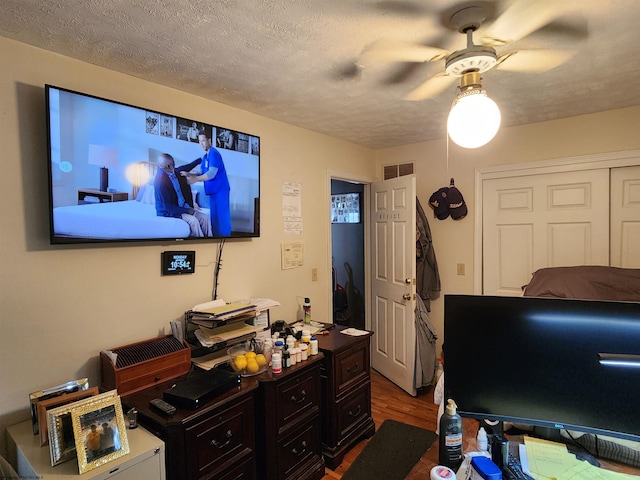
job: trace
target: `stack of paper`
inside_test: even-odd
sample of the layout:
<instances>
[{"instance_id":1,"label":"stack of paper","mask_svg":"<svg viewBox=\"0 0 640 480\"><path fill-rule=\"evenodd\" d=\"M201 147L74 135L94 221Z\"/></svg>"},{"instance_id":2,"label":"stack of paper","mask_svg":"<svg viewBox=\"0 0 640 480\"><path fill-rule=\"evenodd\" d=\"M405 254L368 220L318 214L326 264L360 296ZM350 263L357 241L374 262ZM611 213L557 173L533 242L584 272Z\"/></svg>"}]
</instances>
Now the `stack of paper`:
<instances>
[{"instance_id":1,"label":"stack of paper","mask_svg":"<svg viewBox=\"0 0 640 480\"><path fill-rule=\"evenodd\" d=\"M245 324L238 326L235 324L231 325L212 329L202 327L194 332L196 336L203 346L210 347L218 343L236 339L262 330L263 328Z\"/></svg>"},{"instance_id":2,"label":"stack of paper","mask_svg":"<svg viewBox=\"0 0 640 480\"><path fill-rule=\"evenodd\" d=\"M202 308L192 309L193 314L206 318L221 320L226 320L243 315L247 315L253 313L255 316L256 306L252 304L240 303L232 303L226 304Z\"/></svg>"},{"instance_id":3,"label":"stack of paper","mask_svg":"<svg viewBox=\"0 0 640 480\"><path fill-rule=\"evenodd\" d=\"M608 479L612 480L636 478L640 477L620 473L596 467L585 461L578 460L573 454L569 453L564 444L528 437L524 437L525 445L526 459L522 457L524 452L521 449L521 462L524 472L539 480L546 480L550 479L561 480L603 480Z\"/></svg>"}]
</instances>

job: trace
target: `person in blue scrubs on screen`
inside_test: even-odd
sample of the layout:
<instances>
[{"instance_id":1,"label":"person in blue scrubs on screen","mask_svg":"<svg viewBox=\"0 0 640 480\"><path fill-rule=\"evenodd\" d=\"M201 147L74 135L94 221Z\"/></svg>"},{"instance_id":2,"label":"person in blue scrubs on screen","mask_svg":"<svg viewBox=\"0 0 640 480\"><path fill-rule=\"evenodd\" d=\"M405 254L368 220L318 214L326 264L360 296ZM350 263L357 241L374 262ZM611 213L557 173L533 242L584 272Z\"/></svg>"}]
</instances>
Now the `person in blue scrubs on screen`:
<instances>
[{"instance_id":1,"label":"person in blue scrubs on screen","mask_svg":"<svg viewBox=\"0 0 640 480\"><path fill-rule=\"evenodd\" d=\"M212 147L212 142L211 135L204 130L201 130L198 136L199 143L205 152L201 160L200 169L200 174L189 173L184 171L180 173L187 178L189 185L200 181L204 182L204 190L209 199L210 207L210 214L212 230L215 237L227 237L231 235L231 229L230 206L229 200L230 194L230 186L226 172L225 166L221 155L217 149Z\"/></svg>"}]
</instances>

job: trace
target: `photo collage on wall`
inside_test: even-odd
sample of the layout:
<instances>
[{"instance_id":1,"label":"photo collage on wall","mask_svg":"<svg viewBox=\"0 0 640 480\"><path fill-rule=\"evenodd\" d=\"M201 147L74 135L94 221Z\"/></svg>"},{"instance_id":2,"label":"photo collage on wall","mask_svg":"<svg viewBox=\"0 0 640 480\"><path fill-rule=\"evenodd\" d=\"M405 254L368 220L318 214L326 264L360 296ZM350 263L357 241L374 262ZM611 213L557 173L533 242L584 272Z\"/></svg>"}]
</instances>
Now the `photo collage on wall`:
<instances>
[{"instance_id":1,"label":"photo collage on wall","mask_svg":"<svg viewBox=\"0 0 640 480\"><path fill-rule=\"evenodd\" d=\"M210 125L184 118L169 116L150 111L146 111L146 133L196 143L199 141L198 136L199 132L204 130L211 135L212 142L216 148L236 151L254 155L259 155L259 138L247 134L224 128Z\"/></svg>"},{"instance_id":2,"label":"photo collage on wall","mask_svg":"<svg viewBox=\"0 0 640 480\"><path fill-rule=\"evenodd\" d=\"M360 193L347 193L345 194L339 194L331 195L331 213L332 223L360 223Z\"/></svg>"}]
</instances>

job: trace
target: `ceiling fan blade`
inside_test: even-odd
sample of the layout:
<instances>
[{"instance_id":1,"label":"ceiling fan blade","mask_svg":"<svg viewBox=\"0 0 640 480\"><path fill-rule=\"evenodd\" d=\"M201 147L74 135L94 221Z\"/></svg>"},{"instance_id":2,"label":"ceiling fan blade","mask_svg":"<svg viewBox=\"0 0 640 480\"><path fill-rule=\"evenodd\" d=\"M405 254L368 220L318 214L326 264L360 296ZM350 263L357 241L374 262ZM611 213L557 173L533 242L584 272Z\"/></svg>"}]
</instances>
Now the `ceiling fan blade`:
<instances>
[{"instance_id":1,"label":"ceiling fan blade","mask_svg":"<svg viewBox=\"0 0 640 480\"><path fill-rule=\"evenodd\" d=\"M481 40L484 45L496 46L501 45L519 40L543 27L570 10L570 2L543 0L520 0L515 2L490 25L484 30L480 29Z\"/></svg>"},{"instance_id":2,"label":"ceiling fan blade","mask_svg":"<svg viewBox=\"0 0 640 480\"><path fill-rule=\"evenodd\" d=\"M382 39L375 42L364 49L359 58L357 64L364 66L375 63L394 62L428 62L440 60L445 57L449 52L439 48L419 45L395 40Z\"/></svg>"},{"instance_id":3,"label":"ceiling fan blade","mask_svg":"<svg viewBox=\"0 0 640 480\"><path fill-rule=\"evenodd\" d=\"M405 100L414 101L418 101L433 97L447 89L450 85L456 81L457 77L443 73L439 73L428 80L405 96Z\"/></svg>"},{"instance_id":4,"label":"ceiling fan blade","mask_svg":"<svg viewBox=\"0 0 640 480\"><path fill-rule=\"evenodd\" d=\"M544 72L553 69L571 59L577 52L570 50L521 50L523 51L510 52L506 53L498 58L496 67L506 71L523 72Z\"/></svg>"}]
</instances>

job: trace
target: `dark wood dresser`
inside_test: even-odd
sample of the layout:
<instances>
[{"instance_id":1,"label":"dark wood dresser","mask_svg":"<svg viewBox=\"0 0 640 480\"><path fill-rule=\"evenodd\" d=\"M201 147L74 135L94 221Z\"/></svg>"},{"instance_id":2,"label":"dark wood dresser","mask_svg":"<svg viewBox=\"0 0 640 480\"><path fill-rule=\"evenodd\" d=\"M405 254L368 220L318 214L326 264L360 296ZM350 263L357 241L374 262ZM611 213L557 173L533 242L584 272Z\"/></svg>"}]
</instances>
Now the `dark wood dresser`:
<instances>
[{"instance_id":1,"label":"dark wood dresser","mask_svg":"<svg viewBox=\"0 0 640 480\"><path fill-rule=\"evenodd\" d=\"M325 461L329 468L334 469L341 463L346 452L362 439L370 437L375 433L375 426L371 413L370 345L371 333L361 336L351 336L339 332L347 327L337 326L326 335L317 337L319 349L324 355L322 367L322 444Z\"/></svg>"},{"instance_id":2,"label":"dark wood dresser","mask_svg":"<svg viewBox=\"0 0 640 480\"><path fill-rule=\"evenodd\" d=\"M256 396L257 477L261 479L274 480L312 479L319 480L325 475L325 463L322 455L321 434L321 408L322 388L320 375L324 359L324 354L320 353L277 374L273 374L270 370L258 376L259 386Z\"/></svg>"},{"instance_id":3,"label":"dark wood dresser","mask_svg":"<svg viewBox=\"0 0 640 480\"><path fill-rule=\"evenodd\" d=\"M235 479L256 479L255 450L255 394L258 388L258 382L256 377L243 378L241 384L225 392L194 410L178 408L175 414L167 417L149 405L149 401L154 398L163 398L163 391L182 380L187 379L186 375L153 386L123 397L122 402L126 409L134 407L138 410L139 423L164 441L166 448L166 472L168 480L190 480L215 478L220 480Z\"/></svg>"}]
</instances>

